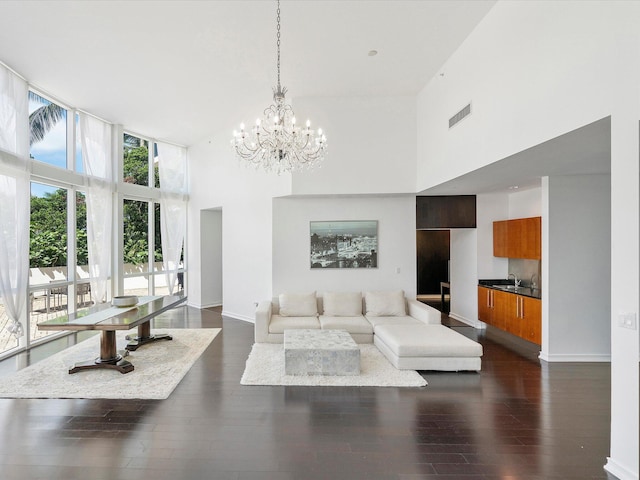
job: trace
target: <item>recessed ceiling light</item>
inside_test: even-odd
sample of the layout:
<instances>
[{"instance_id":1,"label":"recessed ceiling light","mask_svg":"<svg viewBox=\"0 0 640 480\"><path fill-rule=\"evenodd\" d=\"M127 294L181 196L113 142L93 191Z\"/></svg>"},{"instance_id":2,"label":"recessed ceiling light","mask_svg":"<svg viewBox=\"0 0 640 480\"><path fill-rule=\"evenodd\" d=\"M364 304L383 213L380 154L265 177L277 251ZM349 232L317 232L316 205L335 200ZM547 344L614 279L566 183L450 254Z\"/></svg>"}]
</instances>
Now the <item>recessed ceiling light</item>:
<instances>
[{"instance_id":1,"label":"recessed ceiling light","mask_svg":"<svg viewBox=\"0 0 640 480\"><path fill-rule=\"evenodd\" d=\"M378 52L376 51L378 50L371 50L368 52L368 56L376 56Z\"/></svg>"}]
</instances>

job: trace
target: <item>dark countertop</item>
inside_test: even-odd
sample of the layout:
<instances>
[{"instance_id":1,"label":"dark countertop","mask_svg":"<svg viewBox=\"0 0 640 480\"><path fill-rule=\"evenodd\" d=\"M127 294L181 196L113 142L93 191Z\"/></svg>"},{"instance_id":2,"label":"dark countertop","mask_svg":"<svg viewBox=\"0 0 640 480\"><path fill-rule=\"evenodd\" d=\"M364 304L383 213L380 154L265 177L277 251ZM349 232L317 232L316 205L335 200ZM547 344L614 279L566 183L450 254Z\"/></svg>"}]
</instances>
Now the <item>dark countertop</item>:
<instances>
[{"instance_id":1,"label":"dark countertop","mask_svg":"<svg viewBox=\"0 0 640 480\"><path fill-rule=\"evenodd\" d=\"M541 290L537 288L533 289L526 286L515 288L513 280L499 279L484 279L478 281L479 286L507 292L530 297L532 298L541 299Z\"/></svg>"}]
</instances>

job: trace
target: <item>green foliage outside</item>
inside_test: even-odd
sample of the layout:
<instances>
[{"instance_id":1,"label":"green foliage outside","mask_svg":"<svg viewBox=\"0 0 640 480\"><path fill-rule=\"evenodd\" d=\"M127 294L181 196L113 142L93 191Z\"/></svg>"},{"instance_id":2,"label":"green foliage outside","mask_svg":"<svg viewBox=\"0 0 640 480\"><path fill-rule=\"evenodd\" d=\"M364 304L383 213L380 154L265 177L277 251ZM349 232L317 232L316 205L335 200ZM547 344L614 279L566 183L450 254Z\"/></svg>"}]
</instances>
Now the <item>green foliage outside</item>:
<instances>
[{"instance_id":1,"label":"green foliage outside","mask_svg":"<svg viewBox=\"0 0 640 480\"><path fill-rule=\"evenodd\" d=\"M47 193L42 197L31 196L30 247L30 267L67 266L67 192L64 188L51 193ZM87 249L86 216L86 205L84 195L78 194L76 199L77 221L76 227L77 231L77 257L79 265L88 264Z\"/></svg>"},{"instance_id":2,"label":"green foliage outside","mask_svg":"<svg viewBox=\"0 0 640 480\"><path fill-rule=\"evenodd\" d=\"M148 206L147 202L125 200L123 210L124 232L124 262L139 265L148 262ZM148 155L148 149L145 142L139 146L129 146L125 144L123 164L123 177L125 182L141 185L148 185L149 166ZM160 209L159 204L154 204L155 228L155 244L154 261L162 261L161 246L160 219ZM158 166L154 163L154 174L156 187L159 187L159 177Z\"/></svg>"},{"instance_id":3,"label":"green foliage outside","mask_svg":"<svg viewBox=\"0 0 640 480\"><path fill-rule=\"evenodd\" d=\"M59 189L51 193L47 193L42 197L31 196L30 247L30 268L64 266L68 265L67 252L67 190ZM126 200L123 209L124 231L124 262L139 265L148 262L148 202L130 201ZM141 185L148 184L148 148L144 146L125 148L123 165L124 181ZM78 193L76 201L76 217L77 265L88 265L86 211L85 196ZM161 261L160 207L155 203L155 248L154 257L155 261ZM158 172L156 164L155 169L156 186L158 186Z\"/></svg>"}]
</instances>

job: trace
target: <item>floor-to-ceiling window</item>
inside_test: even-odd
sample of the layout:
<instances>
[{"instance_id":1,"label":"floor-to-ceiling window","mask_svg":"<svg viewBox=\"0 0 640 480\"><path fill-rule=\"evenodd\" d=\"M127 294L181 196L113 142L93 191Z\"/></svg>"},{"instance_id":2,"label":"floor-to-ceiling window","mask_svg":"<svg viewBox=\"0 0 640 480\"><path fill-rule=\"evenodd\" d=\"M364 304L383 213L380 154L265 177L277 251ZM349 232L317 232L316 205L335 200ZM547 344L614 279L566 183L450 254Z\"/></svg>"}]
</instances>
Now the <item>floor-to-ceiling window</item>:
<instances>
[{"instance_id":1,"label":"floor-to-ceiling window","mask_svg":"<svg viewBox=\"0 0 640 480\"><path fill-rule=\"evenodd\" d=\"M74 261L68 262L68 243L73 240L68 231L69 215L68 202L69 190L65 188L32 181L31 186L30 216L29 283L29 314L29 330L31 342L49 334L37 329L37 322L69 314L68 303L69 285L68 264Z\"/></svg>"},{"instance_id":2,"label":"floor-to-ceiling window","mask_svg":"<svg viewBox=\"0 0 640 480\"><path fill-rule=\"evenodd\" d=\"M29 285L28 318L25 335L26 341L20 344L4 327L9 321L0 302L0 357L10 354L17 348L28 347L33 344L61 334L40 331L37 326L40 321L73 313L91 307L96 300L92 294L89 279L87 236L87 213L86 192L88 180L83 163L78 111L40 92L31 89L29 93L31 180L31 206L29 259ZM134 292L141 295L160 295L168 293L162 262L160 223L160 188L155 143L152 139L123 132L122 127L112 126L114 133L119 132L114 152L123 152L122 156L113 155L114 172L122 172L113 182L114 201L121 206L114 209L112 223L115 232L123 231L121 236L114 235L114 244L122 242L121 246L113 246L113 277L109 282L107 299L114 295ZM181 264L179 283L184 282L184 269Z\"/></svg>"},{"instance_id":3,"label":"floor-to-ceiling window","mask_svg":"<svg viewBox=\"0 0 640 480\"><path fill-rule=\"evenodd\" d=\"M159 295L168 294L167 280L163 266L161 231L161 214L159 169L156 143L131 133L124 132L122 139L123 144L122 173L122 220L123 242L122 248L123 280L123 294L148 295ZM176 280L179 288L184 284L184 269L181 270ZM140 192L145 192L147 197L141 198ZM140 189L149 185L153 188Z\"/></svg>"}]
</instances>

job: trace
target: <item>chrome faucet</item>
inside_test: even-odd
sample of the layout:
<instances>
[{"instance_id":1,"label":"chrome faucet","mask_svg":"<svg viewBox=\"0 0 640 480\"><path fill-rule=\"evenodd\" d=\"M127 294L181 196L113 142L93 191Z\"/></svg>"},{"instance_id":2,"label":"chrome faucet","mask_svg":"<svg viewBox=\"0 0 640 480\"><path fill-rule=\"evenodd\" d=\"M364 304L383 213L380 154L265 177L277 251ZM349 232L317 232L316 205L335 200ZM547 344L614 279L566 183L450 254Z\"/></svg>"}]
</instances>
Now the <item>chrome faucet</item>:
<instances>
[{"instance_id":1,"label":"chrome faucet","mask_svg":"<svg viewBox=\"0 0 640 480\"><path fill-rule=\"evenodd\" d=\"M538 274L534 273L531 277L531 281L530 288L533 289L537 289L537 282L533 279L537 279L538 278Z\"/></svg>"},{"instance_id":2,"label":"chrome faucet","mask_svg":"<svg viewBox=\"0 0 640 480\"><path fill-rule=\"evenodd\" d=\"M514 284L516 288L520 286L521 282L521 280L517 278L517 275L513 273L509 273L508 276L507 281L512 275L514 279Z\"/></svg>"}]
</instances>

